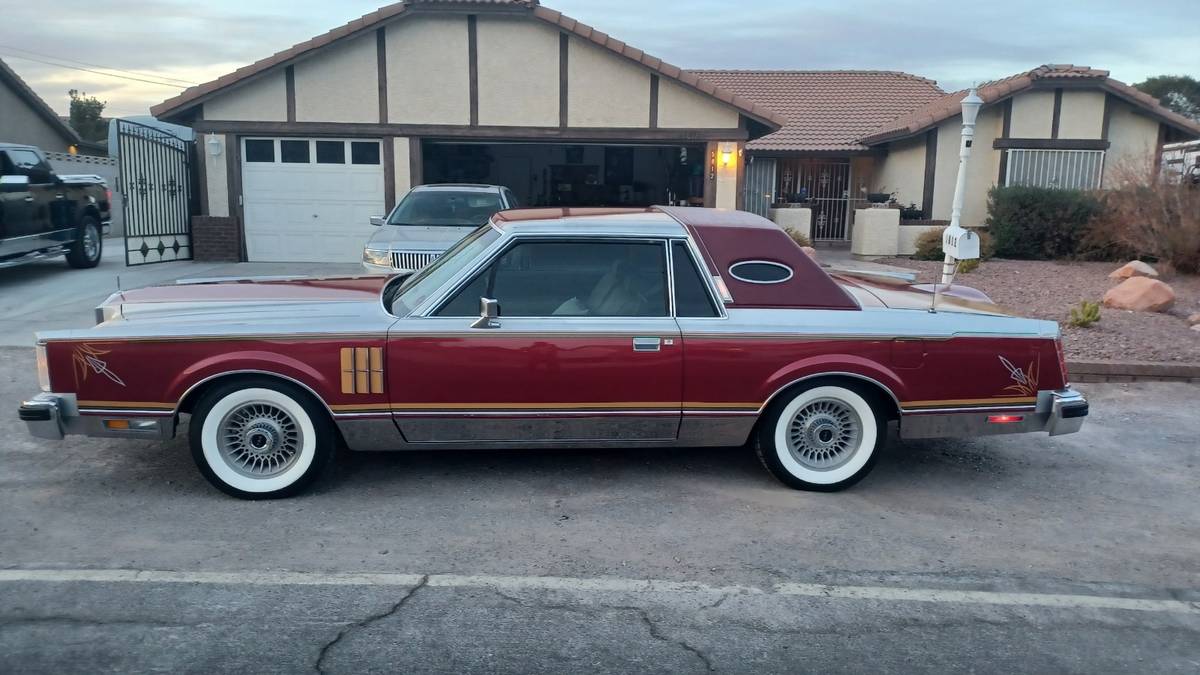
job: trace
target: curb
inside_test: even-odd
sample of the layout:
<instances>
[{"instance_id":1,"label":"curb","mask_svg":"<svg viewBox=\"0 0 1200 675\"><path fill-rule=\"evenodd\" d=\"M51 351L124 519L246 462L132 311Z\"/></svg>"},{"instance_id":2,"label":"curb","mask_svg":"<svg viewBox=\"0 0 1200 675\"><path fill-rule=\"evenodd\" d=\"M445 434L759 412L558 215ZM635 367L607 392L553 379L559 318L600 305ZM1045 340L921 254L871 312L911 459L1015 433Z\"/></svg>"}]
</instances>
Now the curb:
<instances>
[{"instance_id":1,"label":"curb","mask_svg":"<svg viewBox=\"0 0 1200 675\"><path fill-rule=\"evenodd\" d=\"M1067 368L1070 381L1081 383L1128 382L1158 381L1156 382L1178 382L1200 384L1200 364L1193 363L1129 362L1109 361L1067 361Z\"/></svg>"}]
</instances>

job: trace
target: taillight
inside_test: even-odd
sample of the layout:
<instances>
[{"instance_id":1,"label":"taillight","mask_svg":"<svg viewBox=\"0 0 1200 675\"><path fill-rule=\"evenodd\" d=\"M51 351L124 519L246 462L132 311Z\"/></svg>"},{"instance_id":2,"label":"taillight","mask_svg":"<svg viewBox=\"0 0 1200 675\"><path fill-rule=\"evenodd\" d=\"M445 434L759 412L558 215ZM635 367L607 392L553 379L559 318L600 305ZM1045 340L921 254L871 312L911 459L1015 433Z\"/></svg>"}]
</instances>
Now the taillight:
<instances>
[{"instance_id":1,"label":"taillight","mask_svg":"<svg viewBox=\"0 0 1200 675\"><path fill-rule=\"evenodd\" d=\"M106 189L106 199L109 204L113 203L112 202L112 190L110 189Z\"/></svg>"}]
</instances>

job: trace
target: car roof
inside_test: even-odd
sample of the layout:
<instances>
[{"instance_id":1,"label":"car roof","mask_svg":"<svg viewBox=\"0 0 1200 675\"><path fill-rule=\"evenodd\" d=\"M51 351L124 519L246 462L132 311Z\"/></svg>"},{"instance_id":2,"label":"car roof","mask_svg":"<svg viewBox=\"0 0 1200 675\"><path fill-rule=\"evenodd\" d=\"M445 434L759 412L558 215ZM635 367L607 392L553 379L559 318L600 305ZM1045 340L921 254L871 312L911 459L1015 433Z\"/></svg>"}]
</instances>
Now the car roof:
<instances>
[{"instance_id":1,"label":"car roof","mask_svg":"<svg viewBox=\"0 0 1200 675\"><path fill-rule=\"evenodd\" d=\"M427 184L414 187L411 191L463 191L486 192L499 192L503 186L484 184L460 183L445 183L443 184Z\"/></svg>"},{"instance_id":2,"label":"car roof","mask_svg":"<svg viewBox=\"0 0 1200 675\"><path fill-rule=\"evenodd\" d=\"M684 237L687 233L682 224L666 214L651 208L603 208L569 207L565 208L524 208L501 211L493 216L492 223L498 229L515 234L552 234L627 235L635 233L659 237Z\"/></svg>"}]
</instances>

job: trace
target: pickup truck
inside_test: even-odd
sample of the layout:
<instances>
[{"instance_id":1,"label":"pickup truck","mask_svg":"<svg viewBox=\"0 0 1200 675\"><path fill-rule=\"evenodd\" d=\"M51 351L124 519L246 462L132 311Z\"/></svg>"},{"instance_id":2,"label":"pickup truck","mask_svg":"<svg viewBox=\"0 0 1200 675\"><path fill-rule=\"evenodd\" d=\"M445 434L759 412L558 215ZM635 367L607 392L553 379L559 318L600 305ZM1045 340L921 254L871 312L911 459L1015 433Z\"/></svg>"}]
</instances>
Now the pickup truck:
<instances>
[{"instance_id":1,"label":"pickup truck","mask_svg":"<svg viewBox=\"0 0 1200 675\"><path fill-rule=\"evenodd\" d=\"M57 175L39 149L32 146L0 143L0 269L64 254L69 265L76 268L94 268L101 259L103 240L111 225L111 192L102 178L90 175Z\"/></svg>"}]
</instances>

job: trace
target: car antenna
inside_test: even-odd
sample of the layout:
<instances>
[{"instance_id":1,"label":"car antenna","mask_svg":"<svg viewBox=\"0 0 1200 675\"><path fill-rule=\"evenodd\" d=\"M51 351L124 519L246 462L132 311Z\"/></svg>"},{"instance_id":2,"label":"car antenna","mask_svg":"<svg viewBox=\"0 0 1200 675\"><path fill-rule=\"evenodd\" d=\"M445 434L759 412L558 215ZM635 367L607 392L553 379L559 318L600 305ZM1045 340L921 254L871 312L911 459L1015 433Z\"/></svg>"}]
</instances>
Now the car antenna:
<instances>
[{"instance_id":1,"label":"car antenna","mask_svg":"<svg viewBox=\"0 0 1200 675\"><path fill-rule=\"evenodd\" d=\"M931 313L936 313L938 309L936 309L940 285L935 278L934 285L934 291L931 305L928 311ZM946 285L948 289L953 283L953 279L957 272L959 261L956 259L954 263L954 268L950 275L950 280ZM945 267L944 263L943 270Z\"/></svg>"}]
</instances>

